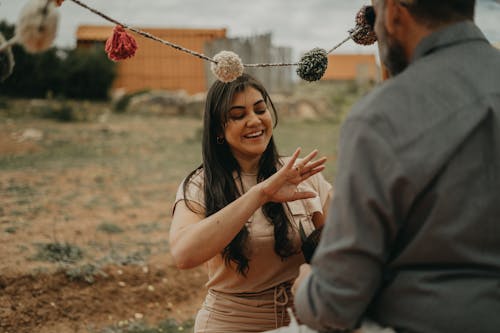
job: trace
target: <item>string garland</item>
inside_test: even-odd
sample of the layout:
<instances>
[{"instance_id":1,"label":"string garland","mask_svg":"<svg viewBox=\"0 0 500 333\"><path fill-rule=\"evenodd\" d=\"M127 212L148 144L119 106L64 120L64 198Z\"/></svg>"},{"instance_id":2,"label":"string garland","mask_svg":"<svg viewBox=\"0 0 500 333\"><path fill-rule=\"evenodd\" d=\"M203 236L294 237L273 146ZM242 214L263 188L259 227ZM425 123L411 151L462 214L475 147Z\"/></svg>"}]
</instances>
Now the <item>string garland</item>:
<instances>
[{"instance_id":1,"label":"string garland","mask_svg":"<svg viewBox=\"0 0 500 333\"><path fill-rule=\"evenodd\" d=\"M69 0L116 25L111 36L106 41L105 50L111 60L118 61L129 58L134 56L137 50L137 44L133 36L127 33L126 29L144 37L161 43L177 50L210 62L213 74L222 82L231 82L242 74L245 68L297 66L296 72L299 77L307 81L316 81L321 79L325 72L328 65L328 55L334 51L350 39L361 45L372 45L377 39L374 30L375 13L372 6L363 6L357 13L355 19L355 28L349 30L347 37L328 51L321 48L315 48L305 53L297 63L268 63L246 64L242 63L241 58L234 52L225 50L218 53L212 58L200 53L162 39L151 34L118 21L78 0ZM59 15L56 9L66 0L31 0L22 10L16 26L14 37L7 41L0 34L0 80L4 79L11 74L14 61L11 56L11 46L17 43L22 45L27 51L32 53L45 51L52 45L57 29Z\"/></svg>"}]
</instances>

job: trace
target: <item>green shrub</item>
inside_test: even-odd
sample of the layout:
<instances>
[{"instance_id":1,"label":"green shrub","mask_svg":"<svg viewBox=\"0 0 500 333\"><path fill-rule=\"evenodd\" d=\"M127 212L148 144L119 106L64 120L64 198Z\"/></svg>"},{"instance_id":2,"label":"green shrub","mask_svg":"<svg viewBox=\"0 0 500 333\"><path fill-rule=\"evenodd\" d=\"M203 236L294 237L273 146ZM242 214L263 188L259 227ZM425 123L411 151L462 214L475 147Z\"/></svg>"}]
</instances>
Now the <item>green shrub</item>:
<instances>
[{"instance_id":1,"label":"green shrub","mask_svg":"<svg viewBox=\"0 0 500 333\"><path fill-rule=\"evenodd\" d=\"M48 104L44 105L38 110L40 117L45 118L57 120L63 122L71 122L79 120L77 116L77 113L71 105L64 103L60 104Z\"/></svg>"},{"instance_id":2,"label":"green shrub","mask_svg":"<svg viewBox=\"0 0 500 333\"><path fill-rule=\"evenodd\" d=\"M52 262L58 262L73 263L78 261L83 258L83 252L78 246L66 243L53 242L55 243L36 244L38 251L33 258L33 260L45 261Z\"/></svg>"},{"instance_id":3,"label":"green shrub","mask_svg":"<svg viewBox=\"0 0 500 333\"><path fill-rule=\"evenodd\" d=\"M126 94L121 97L114 103L113 110L117 113L122 113L126 112L127 109L130 102L133 97L141 95L150 92L150 90L148 89L143 89L145 90L140 90L132 93Z\"/></svg>"},{"instance_id":4,"label":"green shrub","mask_svg":"<svg viewBox=\"0 0 500 333\"><path fill-rule=\"evenodd\" d=\"M107 274L103 272L100 268L92 264L85 264L85 265L69 268L65 270L65 275L72 281L79 281L86 282L90 284L94 283L96 275L107 276Z\"/></svg>"},{"instance_id":5,"label":"green shrub","mask_svg":"<svg viewBox=\"0 0 500 333\"><path fill-rule=\"evenodd\" d=\"M105 223L101 223L97 228L97 230L110 234L115 234L124 232L123 231L123 229L117 225L116 224L104 222Z\"/></svg>"},{"instance_id":6,"label":"green shrub","mask_svg":"<svg viewBox=\"0 0 500 333\"><path fill-rule=\"evenodd\" d=\"M48 96L62 97L78 99L108 100L108 93L116 76L116 64L108 59L104 51L104 42L92 48L84 49L64 49L53 47L41 53L33 54L27 53L21 45L13 45L12 50L15 61L14 71L4 82L0 83L0 95L25 98L44 98ZM14 25L10 24L5 21L0 21L0 30L8 40L14 33Z\"/></svg>"}]
</instances>

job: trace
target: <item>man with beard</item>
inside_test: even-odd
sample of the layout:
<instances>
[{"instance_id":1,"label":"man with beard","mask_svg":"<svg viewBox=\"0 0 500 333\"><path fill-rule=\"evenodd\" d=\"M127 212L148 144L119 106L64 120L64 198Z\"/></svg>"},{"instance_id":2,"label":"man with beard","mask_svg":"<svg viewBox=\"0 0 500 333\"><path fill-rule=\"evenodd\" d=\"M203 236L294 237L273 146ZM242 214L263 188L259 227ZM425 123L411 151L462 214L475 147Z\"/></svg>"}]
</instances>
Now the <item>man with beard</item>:
<instances>
[{"instance_id":1,"label":"man with beard","mask_svg":"<svg viewBox=\"0 0 500 333\"><path fill-rule=\"evenodd\" d=\"M375 29L379 42L381 59L391 73L391 77L356 104L342 127L334 195L327 222L311 266L304 265L294 286L297 317L301 322L318 331L348 330L356 327L366 318L400 332L430 333L483 332L500 332L500 52L491 46L473 21L475 0L374 0L376 18Z\"/></svg>"}]
</instances>

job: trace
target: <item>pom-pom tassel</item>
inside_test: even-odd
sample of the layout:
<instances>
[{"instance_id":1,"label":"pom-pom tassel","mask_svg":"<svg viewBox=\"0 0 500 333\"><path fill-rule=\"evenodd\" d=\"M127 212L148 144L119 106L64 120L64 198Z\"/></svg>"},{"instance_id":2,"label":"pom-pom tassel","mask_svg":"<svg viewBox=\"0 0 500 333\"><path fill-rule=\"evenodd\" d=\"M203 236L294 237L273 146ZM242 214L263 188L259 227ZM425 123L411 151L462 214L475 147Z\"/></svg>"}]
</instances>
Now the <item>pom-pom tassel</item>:
<instances>
[{"instance_id":1,"label":"pom-pom tassel","mask_svg":"<svg viewBox=\"0 0 500 333\"><path fill-rule=\"evenodd\" d=\"M54 0L56 4L57 7L60 7L64 1L65 0Z\"/></svg>"},{"instance_id":2,"label":"pom-pom tassel","mask_svg":"<svg viewBox=\"0 0 500 333\"><path fill-rule=\"evenodd\" d=\"M0 53L0 82L2 82L9 77L12 73L14 65L14 59L11 48L10 46L3 48L2 46ZM0 32L0 45L4 46L4 42L6 45L7 43L3 35Z\"/></svg>"},{"instance_id":3,"label":"pom-pom tassel","mask_svg":"<svg viewBox=\"0 0 500 333\"><path fill-rule=\"evenodd\" d=\"M113 35L106 40L105 48L108 58L114 61L118 61L129 58L134 56L137 49L137 44L133 36L129 35L123 27L117 24L113 30Z\"/></svg>"},{"instance_id":4,"label":"pom-pom tassel","mask_svg":"<svg viewBox=\"0 0 500 333\"><path fill-rule=\"evenodd\" d=\"M42 52L48 49L52 44L56 35L58 25L59 15L53 2L46 0L33 0L28 3L25 6L22 10L16 26L15 33L17 41L30 53Z\"/></svg>"},{"instance_id":5,"label":"pom-pom tassel","mask_svg":"<svg viewBox=\"0 0 500 333\"><path fill-rule=\"evenodd\" d=\"M353 41L361 45L371 45L377 41L377 37L374 31L375 15L374 11L373 6L363 6L358 12L356 16L356 24L355 28L349 31L350 34Z\"/></svg>"},{"instance_id":6,"label":"pom-pom tassel","mask_svg":"<svg viewBox=\"0 0 500 333\"><path fill-rule=\"evenodd\" d=\"M325 72L328 65L328 56L327 52L323 49L319 48L315 48L310 51L306 52L300 61L298 67L296 71L299 77L307 81L316 81L321 79Z\"/></svg>"},{"instance_id":7,"label":"pom-pom tassel","mask_svg":"<svg viewBox=\"0 0 500 333\"><path fill-rule=\"evenodd\" d=\"M221 81L226 83L234 80L243 74L244 68L240 57L236 53L229 51L221 51L215 55L213 59L217 62L211 64L211 69L215 76Z\"/></svg>"}]
</instances>

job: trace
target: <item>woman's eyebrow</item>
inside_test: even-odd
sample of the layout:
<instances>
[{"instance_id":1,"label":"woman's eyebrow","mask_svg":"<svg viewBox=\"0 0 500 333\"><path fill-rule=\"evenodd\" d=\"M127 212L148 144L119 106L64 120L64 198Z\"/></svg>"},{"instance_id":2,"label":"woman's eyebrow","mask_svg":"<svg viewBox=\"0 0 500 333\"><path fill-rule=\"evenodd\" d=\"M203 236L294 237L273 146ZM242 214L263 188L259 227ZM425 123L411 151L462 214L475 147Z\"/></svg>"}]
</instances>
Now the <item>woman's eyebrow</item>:
<instances>
[{"instance_id":1,"label":"woman's eyebrow","mask_svg":"<svg viewBox=\"0 0 500 333\"><path fill-rule=\"evenodd\" d=\"M234 109L245 109L245 107L240 105L233 105L235 106L231 106L229 110L230 111ZM265 100L261 99L257 101L252 105L255 106L259 104L265 102L263 101Z\"/></svg>"}]
</instances>

